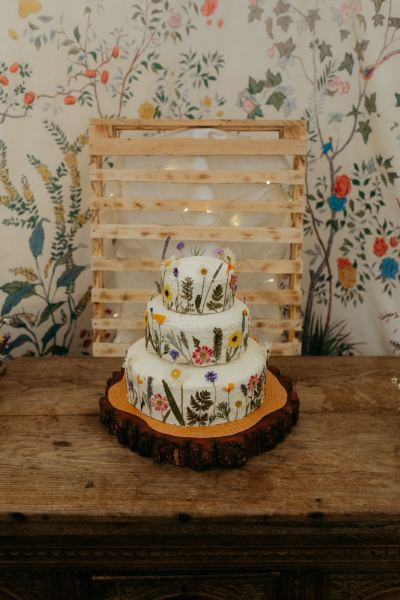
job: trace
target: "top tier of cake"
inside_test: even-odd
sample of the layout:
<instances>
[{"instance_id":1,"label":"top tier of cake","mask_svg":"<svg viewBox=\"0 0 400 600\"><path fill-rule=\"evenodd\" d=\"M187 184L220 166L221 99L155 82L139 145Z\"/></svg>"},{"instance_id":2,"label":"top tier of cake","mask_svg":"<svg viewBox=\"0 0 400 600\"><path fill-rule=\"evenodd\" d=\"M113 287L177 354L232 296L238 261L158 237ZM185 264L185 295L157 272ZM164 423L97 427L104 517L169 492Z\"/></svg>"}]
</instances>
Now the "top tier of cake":
<instances>
[{"instance_id":1,"label":"top tier of cake","mask_svg":"<svg viewBox=\"0 0 400 600\"><path fill-rule=\"evenodd\" d=\"M164 306L170 310L181 313L206 314L222 312L231 308L234 302L237 285L237 277L232 263L208 256L192 256L179 258L172 257L165 261L161 268L161 291Z\"/></svg>"}]
</instances>

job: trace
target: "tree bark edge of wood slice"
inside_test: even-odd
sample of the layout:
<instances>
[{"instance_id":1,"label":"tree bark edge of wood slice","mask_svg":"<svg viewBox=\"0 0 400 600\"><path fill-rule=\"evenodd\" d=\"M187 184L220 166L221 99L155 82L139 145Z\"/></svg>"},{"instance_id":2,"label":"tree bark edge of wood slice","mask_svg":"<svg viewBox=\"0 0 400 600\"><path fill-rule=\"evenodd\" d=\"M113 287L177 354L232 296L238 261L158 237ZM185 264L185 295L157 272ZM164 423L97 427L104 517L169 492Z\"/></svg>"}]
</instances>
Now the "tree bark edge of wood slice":
<instances>
[{"instance_id":1,"label":"tree bark edge of wood slice","mask_svg":"<svg viewBox=\"0 0 400 600\"><path fill-rule=\"evenodd\" d=\"M114 371L108 380L105 393L99 400L101 421L108 429L111 434L115 434L119 442L140 455L150 458L159 463L166 462L176 466L189 467L198 471L214 468L236 468L244 465L248 458L273 449L279 442L283 441L292 428L297 423L299 415L299 398L292 385L292 381L273 366L267 367L278 379L287 392L287 401L283 407L267 415L249 429L233 435L216 438L183 438L161 433L154 430L146 422L135 415L116 409L108 400L108 390L122 379L125 370Z\"/></svg>"}]
</instances>

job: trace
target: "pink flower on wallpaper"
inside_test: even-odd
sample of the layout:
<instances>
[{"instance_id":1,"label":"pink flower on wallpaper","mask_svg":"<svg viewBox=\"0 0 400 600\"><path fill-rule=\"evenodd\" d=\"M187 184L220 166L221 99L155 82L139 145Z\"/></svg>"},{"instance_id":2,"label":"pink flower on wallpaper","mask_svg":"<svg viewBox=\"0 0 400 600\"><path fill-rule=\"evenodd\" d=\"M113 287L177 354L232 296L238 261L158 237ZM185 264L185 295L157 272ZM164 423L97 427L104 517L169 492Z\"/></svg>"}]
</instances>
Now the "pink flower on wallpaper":
<instances>
[{"instance_id":1,"label":"pink flower on wallpaper","mask_svg":"<svg viewBox=\"0 0 400 600\"><path fill-rule=\"evenodd\" d=\"M248 0L248 2L249 6L254 7L258 6L257 5L258 0Z\"/></svg>"},{"instance_id":2,"label":"pink flower on wallpaper","mask_svg":"<svg viewBox=\"0 0 400 600\"><path fill-rule=\"evenodd\" d=\"M168 20L168 26L172 29L178 29L181 25L182 20L181 17L180 13L176 11L174 11L170 13Z\"/></svg>"},{"instance_id":3,"label":"pink flower on wallpaper","mask_svg":"<svg viewBox=\"0 0 400 600\"><path fill-rule=\"evenodd\" d=\"M217 24L216 22L218 28L222 28L222 27L224 23L223 19L221 18L217 20Z\"/></svg>"},{"instance_id":4,"label":"pink flower on wallpaper","mask_svg":"<svg viewBox=\"0 0 400 600\"><path fill-rule=\"evenodd\" d=\"M347 81L342 81L341 86L342 95L343 94L347 94L349 92L350 88L350 83Z\"/></svg>"},{"instance_id":5,"label":"pink flower on wallpaper","mask_svg":"<svg viewBox=\"0 0 400 600\"><path fill-rule=\"evenodd\" d=\"M217 8L218 4L218 0L205 0L202 6L201 7L201 14L204 16L208 17L214 14Z\"/></svg>"},{"instance_id":6,"label":"pink flower on wallpaper","mask_svg":"<svg viewBox=\"0 0 400 600\"><path fill-rule=\"evenodd\" d=\"M340 9L340 13L342 21L344 21L350 16L361 11L361 4L360 0L347 0L343 2L342 3Z\"/></svg>"},{"instance_id":7,"label":"pink flower on wallpaper","mask_svg":"<svg viewBox=\"0 0 400 600\"><path fill-rule=\"evenodd\" d=\"M243 110L247 115L255 109L255 103L252 98L244 98L243 97L241 106Z\"/></svg>"},{"instance_id":8,"label":"pink flower on wallpaper","mask_svg":"<svg viewBox=\"0 0 400 600\"><path fill-rule=\"evenodd\" d=\"M267 53L268 57L273 58L275 56L276 50L275 45L274 45L269 48L268 47Z\"/></svg>"}]
</instances>

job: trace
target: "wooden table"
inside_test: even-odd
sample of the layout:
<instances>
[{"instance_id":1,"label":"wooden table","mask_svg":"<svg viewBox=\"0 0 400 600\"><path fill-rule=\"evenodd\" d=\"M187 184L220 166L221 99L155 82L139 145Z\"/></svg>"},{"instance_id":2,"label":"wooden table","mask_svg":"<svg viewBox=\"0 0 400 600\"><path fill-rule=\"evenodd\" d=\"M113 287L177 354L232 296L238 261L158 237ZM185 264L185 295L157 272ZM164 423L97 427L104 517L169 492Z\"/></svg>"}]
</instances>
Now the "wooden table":
<instances>
[{"instance_id":1,"label":"wooden table","mask_svg":"<svg viewBox=\"0 0 400 600\"><path fill-rule=\"evenodd\" d=\"M112 371L120 367L120 359L18 359L9 365L7 374L0 382L0 599L28 600L93 598L97 600L224 599L385 599L400 599L400 415L395 413L400 394L390 379L399 372L399 358L274 357L272 363L292 378L301 400L300 421L285 441L269 453L252 458L243 469L197 472L151 461L128 451L99 423L98 400Z\"/></svg>"}]
</instances>

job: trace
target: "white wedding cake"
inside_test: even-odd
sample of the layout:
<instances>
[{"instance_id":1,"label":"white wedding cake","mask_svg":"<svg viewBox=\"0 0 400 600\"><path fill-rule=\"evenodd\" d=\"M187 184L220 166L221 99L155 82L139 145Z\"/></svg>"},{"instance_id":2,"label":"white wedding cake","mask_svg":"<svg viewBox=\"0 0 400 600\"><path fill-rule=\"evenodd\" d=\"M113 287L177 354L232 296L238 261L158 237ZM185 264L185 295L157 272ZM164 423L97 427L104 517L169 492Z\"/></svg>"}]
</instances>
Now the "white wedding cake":
<instances>
[{"instance_id":1,"label":"white wedding cake","mask_svg":"<svg viewBox=\"0 0 400 600\"><path fill-rule=\"evenodd\" d=\"M261 347L250 335L250 317L248 307L235 297L237 285L237 276L234 269L234 255L227 249L218 249L215 257L198 255L192 256L170 257L162 263L160 293L149 300L145 313L145 336L133 344L128 350L124 366L129 402L146 415L168 424L184 426L205 426L236 421L241 419L260 407L263 400L269 346Z\"/></svg>"}]
</instances>

